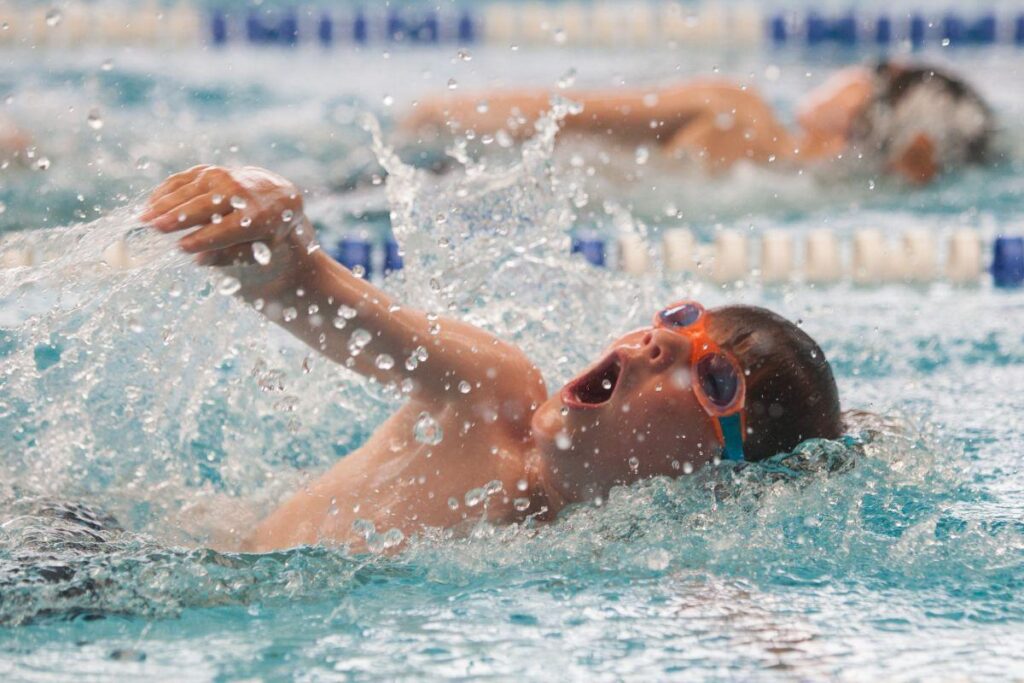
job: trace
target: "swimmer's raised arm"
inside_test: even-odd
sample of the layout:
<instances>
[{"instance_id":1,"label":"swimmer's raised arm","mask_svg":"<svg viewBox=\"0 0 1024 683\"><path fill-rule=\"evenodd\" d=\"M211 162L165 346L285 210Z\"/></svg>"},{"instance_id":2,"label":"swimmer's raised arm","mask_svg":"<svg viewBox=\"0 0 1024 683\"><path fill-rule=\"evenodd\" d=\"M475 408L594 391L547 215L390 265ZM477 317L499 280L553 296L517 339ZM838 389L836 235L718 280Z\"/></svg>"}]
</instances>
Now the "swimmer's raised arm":
<instances>
[{"instance_id":1,"label":"swimmer's raised arm","mask_svg":"<svg viewBox=\"0 0 1024 683\"><path fill-rule=\"evenodd\" d=\"M353 274L315 246L313 230L303 212L302 194L287 180L263 169L249 167L231 170L217 167L199 166L169 178L152 193L147 210L139 217L165 233L198 228L178 241L184 251L198 255L199 263L217 266L240 281L239 295L277 324L329 358L382 383L412 380L417 393L439 397L459 397L459 383L484 384L495 391L520 390L524 376L539 381L539 373L518 349L469 324L446 318L433 319L423 312L398 305L386 293Z\"/></svg>"}]
</instances>

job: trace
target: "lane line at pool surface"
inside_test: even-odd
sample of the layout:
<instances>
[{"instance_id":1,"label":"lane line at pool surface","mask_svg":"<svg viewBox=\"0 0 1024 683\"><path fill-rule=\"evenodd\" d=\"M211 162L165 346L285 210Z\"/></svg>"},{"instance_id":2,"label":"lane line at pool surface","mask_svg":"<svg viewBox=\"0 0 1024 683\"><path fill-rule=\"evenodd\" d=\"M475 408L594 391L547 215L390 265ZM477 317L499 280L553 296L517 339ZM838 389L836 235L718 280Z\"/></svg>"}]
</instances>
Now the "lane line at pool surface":
<instances>
[{"instance_id":1,"label":"lane line at pool surface","mask_svg":"<svg viewBox=\"0 0 1024 683\"><path fill-rule=\"evenodd\" d=\"M610 250L604 237L584 231L573 236L570 250L595 267L611 267L637 276L652 273L683 273L724 285L754 281L767 285L801 284L808 285L829 285L846 281L862 286L896 283L923 285L940 281L961 286L979 286L988 274L994 287L1009 289L1024 288L1024 237L1000 235L991 242L991 260L985 259L982 238L974 229L959 229L949 235L941 267L938 240L926 228L904 231L897 240L891 240L880 230L872 228L857 230L845 246L832 230L816 229L804 235L799 261L796 237L786 230L764 230L756 244L740 231L722 229L712 243L699 243L691 231L684 228L663 229L657 249L638 234L621 235ZM392 238L379 245L364 235L348 234L335 241L330 253L340 263L366 279L402 270L404 263L400 246ZM0 248L0 268L27 268L46 260L29 246L9 245ZM121 271L142 265L123 240L114 241L102 252L107 266Z\"/></svg>"},{"instance_id":2,"label":"lane line at pool surface","mask_svg":"<svg viewBox=\"0 0 1024 683\"><path fill-rule=\"evenodd\" d=\"M750 4L727 5L716 3L693 4L660 0L641 0L623 3L541 2L461 4L438 8L420 4L385 8L374 3L354 4L341 8L325 3L283 4L247 9L217 5L143 3L139 5L73 2L57 7L0 4L0 44L71 47L88 44L109 45L131 44L172 46L241 44L259 46L404 44L425 45L486 43L500 45L561 44L634 47L669 43L697 46L752 47L767 44L773 46L898 47L1016 45L1024 48L1024 8L965 10L953 4L935 9L898 12L884 6L827 12L812 8L765 10Z\"/></svg>"}]
</instances>

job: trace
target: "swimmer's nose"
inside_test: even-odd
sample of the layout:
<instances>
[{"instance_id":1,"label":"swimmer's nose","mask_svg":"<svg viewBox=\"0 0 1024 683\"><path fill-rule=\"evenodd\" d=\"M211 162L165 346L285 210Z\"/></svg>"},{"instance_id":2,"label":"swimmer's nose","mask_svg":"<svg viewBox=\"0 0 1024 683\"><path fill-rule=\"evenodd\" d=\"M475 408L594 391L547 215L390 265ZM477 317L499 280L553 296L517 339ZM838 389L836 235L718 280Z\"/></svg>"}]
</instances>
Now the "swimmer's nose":
<instances>
[{"instance_id":1,"label":"swimmer's nose","mask_svg":"<svg viewBox=\"0 0 1024 683\"><path fill-rule=\"evenodd\" d=\"M674 364L680 357L689 356L690 348L690 341L685 337L661 328L654 328L647 331L642 338L641 357L645 359L654 371L660 371Z\"/></svg>"}]
</instances>

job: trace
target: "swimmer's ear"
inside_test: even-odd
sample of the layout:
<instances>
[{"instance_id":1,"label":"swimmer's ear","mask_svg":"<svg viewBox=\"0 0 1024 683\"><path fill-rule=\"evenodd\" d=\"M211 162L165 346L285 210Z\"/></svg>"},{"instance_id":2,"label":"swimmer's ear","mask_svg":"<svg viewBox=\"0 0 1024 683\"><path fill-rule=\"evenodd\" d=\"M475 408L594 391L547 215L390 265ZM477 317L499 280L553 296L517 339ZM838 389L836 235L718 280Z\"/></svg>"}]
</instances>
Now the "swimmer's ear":
<instances>
[{"instance_id":1,"label":"swimmer's ear","mask_svg":"<svg viewBox=\"0 0 1024 683\"><path fill-rule=\"evenodd\" d=\"M930 137L924 133L918 133L911 142L902 149L890 164L890 169L898 173L912 183L918 185L924 185L932 181L939 172L935 146Z\"/></svg>"}]
</instances>

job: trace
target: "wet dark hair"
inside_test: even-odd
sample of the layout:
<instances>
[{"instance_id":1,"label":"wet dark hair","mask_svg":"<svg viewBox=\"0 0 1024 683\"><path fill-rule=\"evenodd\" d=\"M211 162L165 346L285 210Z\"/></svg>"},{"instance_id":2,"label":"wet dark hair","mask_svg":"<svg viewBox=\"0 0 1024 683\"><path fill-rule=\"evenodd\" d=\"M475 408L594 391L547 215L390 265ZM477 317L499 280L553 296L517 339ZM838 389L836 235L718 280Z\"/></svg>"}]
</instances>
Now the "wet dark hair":
<instances>
[{"instance_id":1,"label":"wet dark hair","mask_svg":"<svg viewBox=\"0 0 1024 683\"><path fill-rule=\"evenodd\" d=\"M854 125L853 137L876 144L883 154L890 152L898 132L886 127L886 120L891 121L910 100L910 95L925 87L929 88L934 102L932 112L936 118L947 122L945 143L951 150L947 162L961 164L985 164L993 161L993 141L996 131L995 114L978 92L964 80L948 71L928 64L901 64L883 59L874 66L876 90L873 102L865 110ZM957 126L955 114L958 110L967 108L978 121L969 127Z\"/></svg>"},{"instance_id":2,"label":"wet dark hair","mask_svg":"<svg viewBox=\"0 0 1024 683\"><path fill-rule=\"evenodd\" d=\"M746 373L746 435L743 448L746 460L757 461L779 453L788 453L803 441L813 438L835 439L842 435L843 428L837 387L829 364L822 351L812 338L791 322L764 308L740 305L712 309L708 324L709 332L718 344L734 356Z\"/></svg>"}]
</instances>

